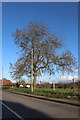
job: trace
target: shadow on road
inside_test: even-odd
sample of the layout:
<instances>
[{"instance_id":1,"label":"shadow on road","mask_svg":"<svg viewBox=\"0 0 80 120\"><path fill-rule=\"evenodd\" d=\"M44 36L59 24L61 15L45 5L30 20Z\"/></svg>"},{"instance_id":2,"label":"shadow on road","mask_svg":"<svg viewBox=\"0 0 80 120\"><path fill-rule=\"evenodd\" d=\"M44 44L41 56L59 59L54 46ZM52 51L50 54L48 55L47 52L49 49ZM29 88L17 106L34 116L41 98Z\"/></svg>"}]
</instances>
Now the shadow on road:
<instances>
[{"instance_id":1,"label":"shadow on road","mask_svg":"<svg viewBox=\"0 0 80 120\"><path fill-rule=\"evenodd\" d=\"M44 113L43 113L32 108L30 108L19 103L12 102L8 101L2 101L4 104L14 111L24 119L29 118L42 118L40 119L45 118L51 118L49 116ZM7 120L11 119L14 120L12 119L17 119L16 115L15 115L3 105L2 106L2 119L9 119ZM43 108L42 107L42 109L43 109Z\"/></svg>"},{"instance_id":2,"label":"shadow on road","mask_svg":"<svg viewBox=\"0 0 80 120\"><path fill-rule=\"evenodd\" d=\"M14 113L16 113L22 117L22 119L23 120L29 120L27 119L33 120L31 119L38 120L36 119L45 120L47 119L52 120L68 120L66 119L71 120L79 120L75 118L69 118L71 119L65 118L52 118L46 114L41 112L41 111L36 110L32 108L30 108L21 104L22 103L18 103L9 101L4 101L3 99L2 103L3 103L7 106L14 111L16 112ZM20 119L14 114L3 105L2 106L2 120L21 120L21 119Z\"/></svg>"}]
</instances>

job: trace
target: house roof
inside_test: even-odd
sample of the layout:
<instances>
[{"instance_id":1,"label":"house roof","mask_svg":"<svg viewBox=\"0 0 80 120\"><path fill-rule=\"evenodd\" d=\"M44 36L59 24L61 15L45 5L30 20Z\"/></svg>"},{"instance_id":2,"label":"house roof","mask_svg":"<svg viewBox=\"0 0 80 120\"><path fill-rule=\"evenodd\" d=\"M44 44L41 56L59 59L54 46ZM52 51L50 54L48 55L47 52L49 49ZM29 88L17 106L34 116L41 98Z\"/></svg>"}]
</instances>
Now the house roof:
<instances>
[{"instance_id":1,"label":"house roof","mask_svg":"<svg viewBox=\"0 0 80 120\"><path fill-rule=\"evenodd\" d=\"M0 85L6 86L10 85L14 85L13 84L10 80L5 79L1 79L3 80L0 80Z\"/></svg>"}]
</instances>

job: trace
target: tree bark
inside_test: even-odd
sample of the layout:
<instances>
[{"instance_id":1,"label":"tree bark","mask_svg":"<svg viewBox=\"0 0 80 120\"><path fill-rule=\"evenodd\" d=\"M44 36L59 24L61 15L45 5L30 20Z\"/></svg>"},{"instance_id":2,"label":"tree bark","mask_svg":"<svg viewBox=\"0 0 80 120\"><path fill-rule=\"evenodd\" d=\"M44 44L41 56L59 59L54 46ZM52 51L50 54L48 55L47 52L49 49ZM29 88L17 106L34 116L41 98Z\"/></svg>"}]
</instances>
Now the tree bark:
<instances>
[{"instance_id":1,"label":"tree bark","mask_svg":"<svg viewBox=\"0 0 80 120\"><path fill-rule=\"evenodd\" d=\"M33 86L34 91L36 87L37 76L38 75L34 74L34 77Z\"/></svg>"}]
</instances>

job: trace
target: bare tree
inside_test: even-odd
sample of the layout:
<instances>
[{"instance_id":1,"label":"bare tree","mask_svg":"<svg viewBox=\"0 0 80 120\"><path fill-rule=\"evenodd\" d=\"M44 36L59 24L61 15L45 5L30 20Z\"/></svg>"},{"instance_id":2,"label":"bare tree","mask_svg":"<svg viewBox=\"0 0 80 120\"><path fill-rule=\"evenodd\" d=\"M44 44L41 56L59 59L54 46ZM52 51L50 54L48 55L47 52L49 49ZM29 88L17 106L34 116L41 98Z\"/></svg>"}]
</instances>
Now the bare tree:
<instances>
[{"instance_id":1,"label":"bare tree","mask_svg":"<svg viewBox=\"0 0 80 120\"><path fill-rule=\"evenodd\" d=\"M18 60L14 64L10 63L11 76L16 79L24 75L30 76L31 74L31 52L33 48L33 73L34 79L33 86L34 84L34 89L36 88L36 84L37 76L38 74L44 72L44 73L47 72L54 75L56 71L58 72L60 71L65 72L65 71L69 72L73 70L76 66L76 61L74 56L72 56L71 52L68 50L64 50L61 53L62 49L64 49L62 40L61 39L61 38L52 33L49 29L44 23L40 22L30 22L28 26L24 29L22 30L18 30L18 28L14 34L13 33L14 39L15 44L19 46L21 49L20 54L21 52L21 55Z\"/></svg>"}]
</instances>

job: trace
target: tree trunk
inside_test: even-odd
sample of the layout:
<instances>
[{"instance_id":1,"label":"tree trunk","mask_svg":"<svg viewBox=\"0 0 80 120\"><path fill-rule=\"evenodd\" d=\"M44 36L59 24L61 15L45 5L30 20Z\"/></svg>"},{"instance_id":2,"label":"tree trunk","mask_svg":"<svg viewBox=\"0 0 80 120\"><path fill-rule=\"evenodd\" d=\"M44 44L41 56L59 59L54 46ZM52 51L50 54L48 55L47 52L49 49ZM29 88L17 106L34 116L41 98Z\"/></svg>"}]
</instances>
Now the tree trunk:
<instances>
[{"instance_id":1,"label":"tree trunk","mask_svg":"<svg viewBox=\"0 0 80 120\"><path fill-rule=\"evenodd\" d=\"M36 87L37 75L34 75L33 87L34 91Z\"/></svg>"}]
</instances>

